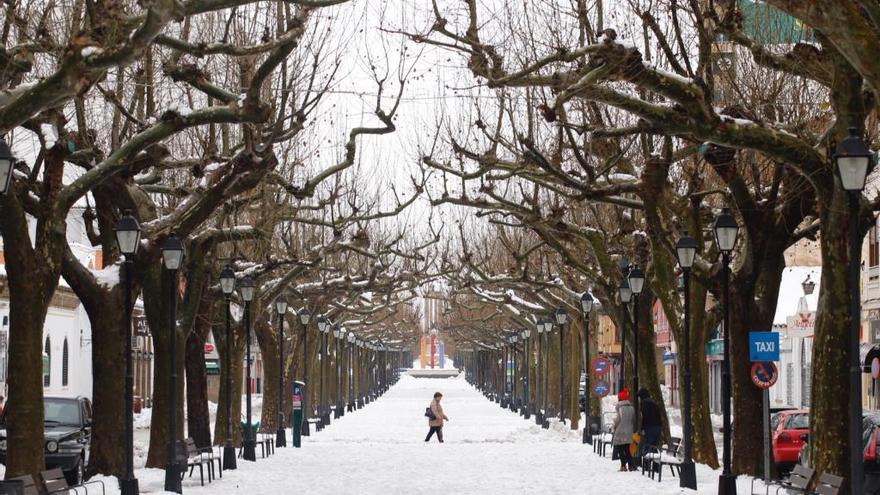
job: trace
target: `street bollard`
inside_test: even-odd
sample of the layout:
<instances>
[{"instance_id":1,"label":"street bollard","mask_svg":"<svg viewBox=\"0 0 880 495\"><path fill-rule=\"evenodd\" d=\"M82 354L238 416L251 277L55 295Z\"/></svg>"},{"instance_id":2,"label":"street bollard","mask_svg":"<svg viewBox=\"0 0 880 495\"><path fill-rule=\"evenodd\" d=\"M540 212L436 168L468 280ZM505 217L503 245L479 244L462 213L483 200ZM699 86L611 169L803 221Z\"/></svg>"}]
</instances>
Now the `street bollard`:
<instances>
[{"instance_id":1,"label":"street bollard","mask_svg":"<svg viewBox=\"0 0 880 495\"><path fill-rule=\"evenodd\" d=\"M301 448L302 424L303 419L302 396L304 391L305 383L300 381L295 381L293 385L292 408L292 441L295 448Z\"/></svg>"}]
</instances>

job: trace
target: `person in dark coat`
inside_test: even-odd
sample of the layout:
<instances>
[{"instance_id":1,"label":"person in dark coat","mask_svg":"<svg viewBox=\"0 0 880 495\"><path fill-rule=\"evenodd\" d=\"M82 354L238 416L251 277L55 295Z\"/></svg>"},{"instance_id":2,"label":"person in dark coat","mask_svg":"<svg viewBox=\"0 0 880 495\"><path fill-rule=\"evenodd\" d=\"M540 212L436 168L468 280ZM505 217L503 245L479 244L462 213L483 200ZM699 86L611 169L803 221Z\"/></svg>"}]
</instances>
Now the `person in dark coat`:
<instances>
[{"instance_id":1,"label":"person in dark coat","mask_svg":"<svg viewBox=\"0 0 880 495\"><path fill-rule=\"evenodd\" d=\"M658 405L651 397L647 389L641 388L638 392L639 403L640 407L642 440L642 452L648 452L649 450L658 446L662 430L662 422L660 410Z\"/></svg>"}]
</instances>

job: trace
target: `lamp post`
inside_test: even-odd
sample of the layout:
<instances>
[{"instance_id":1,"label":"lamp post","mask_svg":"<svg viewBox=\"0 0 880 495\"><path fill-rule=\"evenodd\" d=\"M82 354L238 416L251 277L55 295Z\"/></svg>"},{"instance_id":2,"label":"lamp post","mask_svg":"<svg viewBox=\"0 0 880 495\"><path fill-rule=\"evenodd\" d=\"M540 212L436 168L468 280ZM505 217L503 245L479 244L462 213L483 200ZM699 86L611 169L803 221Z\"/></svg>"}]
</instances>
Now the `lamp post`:
<instances>
[{"instance_id":1,"label":"lamp post","mask_svg":"<svg viewBox=\"0 0 880 495\"><path fill-rule=\"evenodd\" d=\"M549 420L550 412L548 411L549 403L549 355L550 351L549 346L550 333L552 330L553 322L549 317L544 319L544 343L542 344L544 348L544 368L543 372L544 378L544 392L543 396L544 404L544 411L545 411L542 424L542 428L549 429Z\"/></svg>"},{"instance_id":2,"label":"lamp post","mask_svg":"<svg viewBox=\"0 0 880 495\"><path fill-rule=\"evenodd\" d=\"M543 366L542 352L543 350L542 337L544 325L544 318L538 318L536 323L537 337L537 357L535 373L536 375L536 401L533 407L535 414L535 421L537 425L542 425L544 416L543 392L543 383L542 379L543 373L542 364Z\"/></svg>"},{"instance_id":3,"label":"lamp post","mask_svg":"<svg viewBox=\"0 0 880 495\"><path fill-rule=\"evenodd\" d=\"M161 247L163 262L168 273L169 287L169 361L169 395L168 442L165 475L165 490L177 493L182 493L181 479L177 457L177 378L176 355L177 326L176 321L177 285L177 274L183 258L183 246L180 240L173 234L165 239Z\"/></svg>"},{"instance_id":4,"label":"lamp post","mask_svg":"<svg viewBox=\"0 0 880 495\"><path fill-rule=\"evenodd\" d=\"M320 343L320 377L318 414L320 420L317 427L320 432L328 423L328 419L326 413L326 406L327 408L325 393L326 370L327 354L327 336L332 326L331 322L325 318L323 325L319 319L319 328L321 340Z\"/></svg>"},{"instance_id":5,"label":"lamp post","mask_svg":"<svg viewBox=\"0 0 880 495\"><path fill-rule=\"evenodd\" d=\"M343 356L345 353L345 343L346 331L345 327L339 327L338 332L334 330L335 353L336 373L337 382L336 387L336 418L344 416L345 410L345 405L344 396L342 391L343 383L343 369L342 364L344 360L340 357L339 344L341 341L342 345Z\"/></svg>"},{"instance_id":6,"label":"lamp post","mask_svg":"<svg viewBox=\"0 0 880 495\"><path fill-rule=\"evenodd\" d=\"M859 348L860 304L860 283L859 276L861 257L861 245L858 219L860 208L861 193L864 189L866 177L873 165L872 155L856 128L850 128L847 136L837 146L833 157L841 184L848 196L849 218L850 268L849 273L850 305L850 403L849 409L850 457L850 492L856 494L864 493L864 467L862 461L862 444L861 437L862 413L861 366Z\"/></svg>"},{"instance_id":7,"label":"lamp post","mask_svg":"<svg viewBox=\"0 0 880 495\"><path fill-rule=\"evenodd\" d=\"M510 345L510 350L512 366L511 381L511 393L510 410L516 413L519 409L518 400L521 400L517 393L517 376L518 372L517 361L517 351L516 344L518 340L518 336L515 334L510 337L511 347Z\"/></svg>"},{"instance_id":8,"label":"lamp post","mask_svg":"<svg viewBox=\"0 0 880 495\"><path fill-rule=\"evenodd\" d=\"M639 374L639 315L638 298L644 286L645 278L644 274L637 265L630 270L628 277L628 281L632 292L633 298L634 328L633 355L633 386L632 391L635 397L634 403L638 406ZM639 407L636 407L637 412Z\"/></svg>"},{"instance_id":9,"label":"lamp post","mask_svg":"<svg viewBox=\"0 0 880 495\"><path fill-rule=\"evenodd\" d=\"M246 337L246 424L244 429L243 450L242 459L250 461L256 461L255 449L256 445L255 433L252 424L251 373L252 360L251 353L250 304L253 299L255 291L255 282L251 277L245 276L241 281L239 285L239 289L241 296L245 303L245 309L244 313Z\"/></svg>"},{"instance_id":10,"label":"lamp post","mask_svg":"<svg viewBox=\"0 0 880 495\"><path fill-rule=\"evenodd\" d=\"M353 359L354 344L356 337L353 332L349 332L347 337L348 343L348 367L347 371L349 388L347 409L350 413L355 410L354 392L354 377L355 375L354 370L355 363Z\"/></svg>"},{"instance_id":11,"label":"lamp post","mask_svg":"<svg viewBox=\"0 0 880 495\"><path fill-rule=\"evenodd\" d=\"M124 257L125 306L124 310L123 333L125 337L125 364L126 368L124 401L126 418L125 437L126 467L120 485L121 495L138 495L139 491L138 480L134 477L133 464L133 385L132 338L131 322L132 318L132 268L133 258L139 248L141 232L139 224L130 211L126 211L116 224L114 230L119 250ZM12 157L4 140L0 139L0 185L4 186L0 193L5 193L11 175Z\"/></svg>"},{"instance_id":12,"label":"lamp post","mask_svg":"<svg viewBox=\"0 0 880 495\"><path fill-rule=\"evenodd\" d=\"M590 429L590 370L589 333L590 315L593 305L594 300L589 292L584 292L581 296L580 300L584 323L584 330L583 334L584 346L584 366L585 376L584 399L584 419L585 417L583 436L582 442L588 444L592 445L592 437Z\"/></svg>"},{"instance_id":13,"label":"lamp post","mask_svg":"<svg viewBox=\"0 0 880 495\"><path fill-rule=\"evenodd\" d=\"M680 470L680 487L696 490L697 486L693 457L693 444L691 420L691 372L690 365L691 361L690 346L690 303L689 299L690 273L696 256L697 242L685 231L676 244L677 259L683 273L684 304L683 343L682 352L678 355L683 356L683 379L684 389L683 422L684 457Z\"/></svg>"},{"instance_id":14,"label":"lamp post","mask_svg":"<svg viewBox=\"0 0 880 495\"><path fill-rule=\"evenodd\" d=\"M304 389L302 397L302 403L303 417L301 425L301 436L310 436L310 425L309 420L310 414L310 410L308 402L310 385L308 381L309 371L310 365L308 349L308 324L312 315L305 306L297 312L302 327L303 339L303 358L302 362Z\"/></svg>"},{"instance_id":15,"label":"lamp post","mask_svg":"<svg viewBox=\"0 0 880 495\"><path fill-rule=\"evenodd\" d=\"M530 365L531 357L529 353L529 339L531 331L527 327L521 331L521 337L523 341L522 392L522 408L521 413L524 418L528 420L531 416L529 379L530 377Z\"/></svg>"},{"instance_id":16,"label":"lamp post","mask_svg":"<svg viewBox=\"0 0 880 495\"><path fill-rule=\"evenodd\" d=\"M561 304L556 310L554 315L557 323L559 326L559 360L560 382L560 392L559 396L560 404L559 416L562 423L565 424L565 384L564 361L564 335L565 323L567 319L567 314L563 306Z\"/></svg>"},{"instance_id":17,"label":"lamp post","mask_svg":"<svg viewBox=\"0 0 880 495\"><path fill-rule=\"evenodd\" d=\"M10 186L14 168L14 157L6 141L0 138L0 194L5 194ZM134 481L133 492L122 491L123 495L130 493L138 494L137 480ZM138 226L138 240L139 242L140 231ZM120 240L117 233L117 242ZM132 474L132 477L127 479L134 479ZM134 254L134 251L129 254ZM126 490L131 490L131 487Z\"/></svg>"},{"instance_id":18,"label":"lamp post","mask_svg":"<svg viewBox=\"0 0 880 495\"><path fill-rule=\"evenodd\" d=\"M340 372L339 363L339 342L340 336L343 332L340 325L338 323L333 325L334 345L334 366L335 374L334 387L335 393L334 400L334 419L338 419L340 414L341 409L339 399L340 399L339 388L340 390L339 381Z\"/></svg>"},{"instance_id":19,"label":"lamp post","mask_svg":"<svg viewBox=\"0 0 880 495\"><path fill-rule=\"evenodd\" d=\"M736 495L736 477L731 470L731 385L730 368L729 285L729 269L731 253L735 245L738 232L738 226L735 219L730 213L729 209L724 208L721 214L716 219L713 227L716 243L722 255L723 315L724 343L724 353L722 365L722 397L723 443L723 469L719 479L719 495Z\"/></svg>"},{"instance_id":20,"label":"lamp post","mask_svg":"<svg viewBox=\"0 0 880 495\"><path fill-rule=\"evenodd\" d=\"M624 276L618 288L618 293L620 301L622 305L621 330L621 348L620 371L620 380L618 386L618 390L623 390L625 381L625 373L626 333L626 323L629 319L627 306L632 297L632 291L629 284L627 276Z\"/></svg>"},{"instance_id":21,"label":"lamp post","mask_svg":"<svg viewBox=\"0 0 880 495\"><path fill-rule=\"evenodd\" d=\"M235 287L235 274L229 265L226 265L220 274L220 285L225 298L226 342L224 371L226 375L226 430L223 454L223 470L233 470L237 468L236 454L233 442L232 417L231 415L233 379L232 378L232 366L231 351L233 344L231 333L231 319L230 310L231 296Z\"/></svg>"},{"instance_id":22,"label":"lamp post","mask_svg":"<svg viewBox=\"0 0 880 495\"><path fill-rule=\"evenodd\" d=\"M284 379L284 318L287 311L288 302L285 297L281 296L276 299L275 304L275 308L279 318L279 379L278 402L278 428L276 434L276 438L275 445L279 447L286 447L286 437L283 407Z\"/></svg>"}]
</instances>

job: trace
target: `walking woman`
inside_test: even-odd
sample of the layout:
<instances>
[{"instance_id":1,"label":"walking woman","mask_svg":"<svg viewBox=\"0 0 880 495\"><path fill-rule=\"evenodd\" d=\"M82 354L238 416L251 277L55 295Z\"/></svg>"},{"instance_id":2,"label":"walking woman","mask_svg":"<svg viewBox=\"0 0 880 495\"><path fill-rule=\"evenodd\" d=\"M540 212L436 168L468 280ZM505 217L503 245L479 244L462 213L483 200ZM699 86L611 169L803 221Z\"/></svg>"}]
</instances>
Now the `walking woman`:
<instances>
[{"instance_id":1,"label":"walking woman","mask_svg":"<svg viewBox=\"0 0 880 495\"><path fill-rule=\"evenodd\" d=\"M613 435L612 440L613 448L621 464L620 471L635 470L635 465L630 452L630 447L635 427L635 410L632 404L628 401L629 395L628 390L624 388L618 394L618 402L615 407L616 413L612 426Z\"/></svg>"},{"instance_id":2,"label":"walking woman","mask_svg":"<svg viewBox=\"0 0 880 495\"><path fill-rule=\"evenodd\" d=\"M442 396L441 392L436 392L433 397L433 401L431 402L430 409L433 415L433 418L429 418L429 431L424 441L428 443L435 432L439 442L443 444L443 437L442 430L444 422L450 420L444 413L440 403Z\"/></svg>"}]
</instances>

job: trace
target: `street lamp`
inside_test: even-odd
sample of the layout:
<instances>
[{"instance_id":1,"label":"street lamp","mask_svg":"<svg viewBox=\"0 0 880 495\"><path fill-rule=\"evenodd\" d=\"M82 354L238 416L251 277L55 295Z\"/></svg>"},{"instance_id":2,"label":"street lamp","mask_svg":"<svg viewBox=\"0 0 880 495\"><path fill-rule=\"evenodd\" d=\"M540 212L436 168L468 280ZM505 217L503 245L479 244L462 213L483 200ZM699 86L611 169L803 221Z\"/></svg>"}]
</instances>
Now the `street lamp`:
<instances>
[{"instance_id":1,"label":"street lamp","mask_svg":"<svg viewBox=\"0 0 880 495\"><path fill-rule=\"evenodd\" d=\"M275 301L275 308L279 318L279 379L278 402L278 428L276 434L276 446L281 447L286 447L286 437L283 404L284 382L284 319L287 311L288 301L284 296L280 296Z\"/></svg>"},{"instance_id":2,"label":"street lamp","mask_svg":"<svg viewBox=\"0 0 880 495\"><path fill-rule=\"evenodd\" d=\"M246 423L244 431L243 450L242 459L249 461L256 461L255 449L256 445L255 433L252 424L251 373L251 340L250 317L250 304L253 299L255 291L255 281L249 276L245 276L239 284L239 289L241 296L245 303L246 356Z\"/></svg>"},{"instance_id":3,"label":"street lamp","mask_svg":"<svg viewBox=\"0 0 880 495\"><path fill-rule=\"evenodd\" d=\"M695 240L684 231L682 237L676 242L676 251L677 259L683 273L684 305L683 348L679 356L683 356L684 369L683 374L684 393L683 416L683 428L684 458L681 465L680 474L680 487L696 490L697 486L693 457L693 444L691 420L691 370L690 365L691 361L690 346L690 302L689 298L690 274L695 259L698 245Z\"/></svg>"},{"instance_id":4,"label":"street lamp","mask_svg":"<svg viewBox=\"0 0 880 495\"><path fill-rule=\"evenodd\" d=\"M340 386L339 348L339 343L340 337L344 332L338 323L333 325L334 347L334 368L335 372L334 377L335 386L334 387L335 393L334 410L333 419L338 419L342 409L340 406L340 395L339 390Z\"/></svg>"},{"instance_id":5,"label":"street lamp","mask_svg":"<svg viewBox=\"0 0 880 495\"><path fill-rule=\"evenodd\" d=\"M10 186L14 168L14 157L6 141L0 138L0 194L5 194ZM134 492L129 493L138 493L137 483L135 481Z\"/></svg>"},{"instance_id":6,"label":"street lamp","mask_svg":"<svg viewBox=\"0 0 880 495\"><path fill-rule=\"evenodd\" d=\"M347 337L348 343L348 367L347 372L349 388L347 411L349 412L353 412L355 408L354 393L355 362L353 359L354 345L356 338L355 334L353 332L349 332Z\"/></svg>"},{"instance_id":7,"label":"street lamp","mask_svg":"<svg viewBox=\"0 0 880 495\"><path fill-rule=\"evenodd\" d=\"M544 326L544 317L537 319L536 325L537 335L537 340L536 383L536 403L533 407L535 414L535 421L537 425L542 425L544 416L543 390L543 360L542 356L543 348L542 338Z\"/></svg>"},{"instance_id":8,"label":"street lamp","mask_svg":"<svg viewBox=\"0 0 880 495\"><path fill-rule=\"evenodd\" d=\"M849 274L850 306L850 398L849 417L851 479L850 483L851 493L863 493L864 477L862 458L861 426L862 422L861 383L861 367L859 347L860 305L860 281L861 245L858 219L860 208L861 193L865 186L866 177L873 165L872 155L856 128L850 128L847 136L838 144L833 158L843 189L847 191L849 212L850 269Z\"/></svg>"},{"instance_id":9,"label":"street lamp","mask_svg":"<svg viewBox=\"0 0 880 495\"><path fill-rule=\"evenodd\" d=\"M729 268L731 253L736 243L738 231L738 226L735 219L728 208L724 208L721 213L716 219L713 227L716 243L722 254L723 315L724 343L724 353L722 365L722 404L723 426L723 469L719 479L719 495L736 495L736 477L731 470L731 387L730 368L729 285Z\"/></svg>"},{"instance_id":10,"label":"street lamp","mask_svg":"<svg viewBox=\"0 0 880 495\"><path fill-rule=\"evenodd\" d=\"M514 412L518 412L518 400L522 399L517 397L517 355L516 344L518 340L518 336L515 334L510 337L510 352L512 364L511 383L511 399L509 405L510 410Z\"/></svg>"},{"instance_id":11,"label":"street lamp","mask_svg":"<svg viewBox=\"0 0 880 495\"><path fill-rule=\"evenodd\" d=\"M232 404L232 386L233 388L231 349L233 345L231 333L231 319L230 310L231 296L235 287L235 274L229 265L226 265L220 274L220 286L225 298L226 326L226 337L225 360L224 369L226 381L226 431L223 454L223 464L222 468L225 470L235 470L237 467L236 455L233 441L231 408Z\"/></svg>"},{"instance_id":12,"label":"street lamp","mask_svg":"<svg viewBox=\"0 0 880 495\"><path fill-rule=\"evenodd\" d=\"M588 444L592 445L592 439L590 423L590 371L589 333L590 315L594 302L593 298L589 292L585 291L581 296L580 300L584 323L584 365L585 377L584 400L584 415L585 421L582 442Z\"/></svg>"},{"instance_id":13,"label":"street lamp","mask_svg":"<svg viewBox=\"0 0 880 495\"><path fill-rule=\"evenodd\" d=\"M303 358L302 363L304 388L302 396L302 407L303 413L301 427L301 436L310 436L310 425L309 420L310 414L310 410L308 402L310 385L309 382L310 356L308 352L308 324L312 315L305 306L297 312L302 327L303 339ZM322 315L319 319L325 319Z\"/></svg>"},{"instance_id":14,"label":"street lamp","mask_svg":"<svg viewBox=\"0 0 880 495\"><path fill-rule=\"evenodd\" d=\"M319 396L319 405L318 412L320 421L317 425L317 428L320 432L329 422L329 416L327 413L327 408L325 390L325 385L327 369L327 337L332 325L325 317L323 324L319 319L319 327L321 340L320 343L320 373Z\"/></svg>"},{"instance_id":15,"label":"street lamp","mask_svg":"<svg viewBox=\"0 0 880 495\"><path fill-rule=\"evenodd\" d=\"M543 320L543 327L544 341L542 345L544 350L544 367L543 372L544 378L543 382L544 388L543 399L544 411L544 415L542 423L542 428L549 429L549 416L551 416L549 409L549 355L550 351L549 346L550 333L552 330L553 320L548 317Z\"/></svg>"},{"instance_id":16,"label":"street lamp","mask_svg":"<svg viewBox=\"0 0 880 495\"><path fill-rule=\"evenodd\" d=\"M345 327L340 327L339 330L338 335L335 335L336 348L335 352L337 384L336 389L336 417L338 418L344 416L345 410L345 396L342 391L343 383L344 385L343 374L343 368L345 352L346 335L347 331ZM342 358L339 353L339 344L342 343Z\"/></svg>"},{"instance_id":17,"label":"street lamp","mask_svg":"<svg viewBox=\"0 0 880 495\"><path fill-rule=\"evenodd\" d=\"M638 406L639 374L639 318L638 297L643 289L645 281L645 275L636 264L630 271L628 275L628 281L633 295L634 331L633 360L633 386L632 390L635 395L634 403Z\"/></svg>"},{"instance_id":18,"label":"street lamp","mask_svg":"<svg viewBox=\"0 0 880 495\"><path fill-rule=\"evenodd\" d=\"M529 384L530 378L530 366L531 356L529 352L529 339L531 331L527 327L521 331L521 337L523 341L524 348L523 349L523 371L522 394L523 397L521 413L526 420L530 419L532 409Z\"/></svg>"},{"instance_id":19,"label":"street lamp","mask_svg":"<svg viewBox=\"0 0 880 495\"><path fill-rule=\"evenodd\" d=\"M559 326L559 360L560 382L560 395L559 393L560 407L559 416L562 423L565 424L565 396L564 351L564 326L567 319L567 314L563 306L561 304L556 310L554 314L556 322Z\"/></svg>"},{"instance_id":20,"label":"street lamp","mask_svg":"<svg viewBox=\"0 0 880 495\"><path fill-rule=\"evenodd\" d=\"M625 373L626 333L626 324L629 318L627 306L632 297L632 291L625 273L618 288L618 293L619 299L622 305L621 330L621 341L620 380L618 386L619 391L624 388L625 378Z\"/></svg>"},{"instance_id":21,"label":"street lamp","mask_svg":"<svg viewBox=\"0 0 880 495\"><path fill-rule=\"evenodd\" d=\"M138 495L139 491L138 480L134 477L133 464L133 390L132 331L131 325L132 315L132 262L140 244L141 228L136 220L128 209L116 224L114 230L119 250L124 255L125 309L125 317L123 325L123 333L125 337L126 352L125 363L126 368L124 401L126 418L125 433L126 468L120 483L121 495ZM4 141L0 138L0 186L4 187L2 194L8 185L11 174L12 158L8 147ZM6 167L5 177L2 169ZM5 179L5 186L1 186Z\"/></svg>"},{"instance_id":22,"label":"street lamp","mask_svg":"<svg viewBox=\"0 0 880 495\"><path fill-rule=\"evenodd\" d=\"M808 274L806 279L802 283L802 288L805 296L812 295L815 289L816 283L811 280L811 276Z\"/></svg>"},{"instance_id":23,"label":"street lamp","mask_svg":"<svg viewBox=\"0 0 880 495\"><path fill-rule=\"evenodd\" d=\"M180 267L184 254L182 242L173 234L164 240L161 248L163 262L169 276L169 368L169 414L168 425L169 429L165 475L165 490L178 493L182 492L180 469L177 459L177 391L176 345L177 335L176 312L177 295L177 273Z\"/></svg>"}]
</instances>

